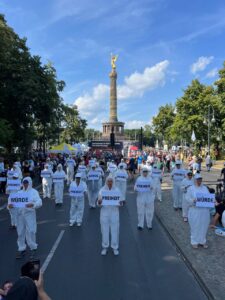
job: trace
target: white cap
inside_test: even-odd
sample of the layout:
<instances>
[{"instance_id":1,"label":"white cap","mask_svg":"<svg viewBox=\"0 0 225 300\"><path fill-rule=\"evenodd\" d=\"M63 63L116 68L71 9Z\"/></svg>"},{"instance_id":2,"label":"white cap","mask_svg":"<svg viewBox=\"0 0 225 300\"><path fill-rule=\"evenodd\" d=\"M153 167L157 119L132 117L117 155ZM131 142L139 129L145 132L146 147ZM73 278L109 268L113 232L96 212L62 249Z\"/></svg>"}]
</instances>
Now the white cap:
<instances>
[{"instance_id":1,"label":"white cap","mask_svg":"<svg viewBox=\"0 0 225 300\"><path fill-rule=\"evenodd\" d=\"M174 163L177 165L181 165L183 163L179 160L178 160Z\"/></svg>"},{"instance_id":2,"label":"white cap","mask_svg":"<svg viewBox=\"0 0 225 300\"><path fill-rule=\"evenodd\" d=\"M81 173L77 173L75 176L75 178L81 178L82 176L82 174Z\"/></svg>"},{"instance_id":3,"label":"white cap","mask_svg":"<svg viewBox=\"0 0 225 300\"><path fill-rule=\"evenodd\" d=\"M148 168L144 167L142 170L142 172L149 172Z\"/></svg>"},{"instance_id":4,"label":"white cap","mask_svg":"<svg viewBox=\"0 0 225 300\"><path fill-rule=\"evenodd\" d=\"M198 173L196 173L194 177L194 179L202 179L202 175Z\"/></svg>"}]
</instances>

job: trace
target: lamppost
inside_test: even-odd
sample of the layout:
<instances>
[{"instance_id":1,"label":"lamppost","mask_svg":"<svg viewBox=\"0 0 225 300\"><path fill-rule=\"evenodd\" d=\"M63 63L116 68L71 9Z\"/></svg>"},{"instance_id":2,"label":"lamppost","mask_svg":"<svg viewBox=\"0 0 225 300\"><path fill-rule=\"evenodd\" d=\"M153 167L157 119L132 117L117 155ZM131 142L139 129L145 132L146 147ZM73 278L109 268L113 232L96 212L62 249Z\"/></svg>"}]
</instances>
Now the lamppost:
<instances>
[{"instance_id":1,"label":"lamppost","mask_svg":"<svg viewBox=\"0 0 225 300\"><path fill-rule=\"evenodd\" d=\"M208 125L208 153L210 156L210 135L211 125L216 122L214 115L214 110L212 106L210 105L208 105L208 110L207 119L205 116L203 123L204 125Z\"/></svg>"}]
</instances>

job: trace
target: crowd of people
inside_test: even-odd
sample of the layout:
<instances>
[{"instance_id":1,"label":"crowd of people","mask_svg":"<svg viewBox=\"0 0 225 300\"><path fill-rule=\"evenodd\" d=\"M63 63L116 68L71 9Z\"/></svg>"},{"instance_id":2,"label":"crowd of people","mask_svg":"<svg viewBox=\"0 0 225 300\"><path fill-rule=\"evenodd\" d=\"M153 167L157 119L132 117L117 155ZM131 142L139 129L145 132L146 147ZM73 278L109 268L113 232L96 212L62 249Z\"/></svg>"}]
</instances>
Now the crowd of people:
<instances>
[{"instance_id":1,"label":"crowd of people","mask_svg":"<svg viewBox=\"0 0 225 300\"><path fill-rule=\"evenodd\" d=\"M25 256L27 245L30 249L30 259L36 258L37 245L36 240L37 225L36 218L36 209L40 208L46 198L52 199L52 190L54 195L55 206L63 206L65 184L67 186L71 200L71 204L68 222L68 226L82 226L85 203L85 198L88 197L88 204L90 209L100 208L100 220L102 239L102 245L101 255L107 255L110 246L115 256L119 255L119 209L122 209L127 201L127 182L129 177L136 193L137 213L137 230L142 231L146 225L148 230L153 229L154 206L155 198L162 203L163 199L161 186L165 174L171 177L173 187L172 194L174 211L182 210L183 222L188 222L190 227L190 243L195 250L200 246L208 248L206 237L210 222L210 212L214 207L216 211L211 226L217 226L218 221L225 226L225 216L223 216L225 205L216 198L214 192L202 183L201 166L202 158L193 156L188 159L188 163L184 169L183 157L178 153L159 153L154 151L140 153L135 157L124 159L121 155L117 160L97 158L91 153L81 157L73 157L69 155L60 155L44 158L34 162L32 158L23 162L15 161L11 168L4 165L4 161L0 157L0 170L1 192L8 194L8 209L11 222L11 227L17 230L17 237L18 252L15 258L20 259ZM41 177L42 191L42 199L37 189L31 185L35 179L37 183ZM225 168L220 172L225 182ZM5 287L3 286L3 297Z\"/></svg>"}]
</instances>

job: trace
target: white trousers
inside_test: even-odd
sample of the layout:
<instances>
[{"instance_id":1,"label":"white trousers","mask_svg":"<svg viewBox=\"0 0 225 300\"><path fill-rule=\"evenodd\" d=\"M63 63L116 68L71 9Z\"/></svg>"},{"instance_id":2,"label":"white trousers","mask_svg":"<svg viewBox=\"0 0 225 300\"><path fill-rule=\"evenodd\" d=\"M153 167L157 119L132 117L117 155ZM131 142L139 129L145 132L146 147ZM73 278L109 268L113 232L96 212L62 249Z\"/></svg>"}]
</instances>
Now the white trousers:
<instances>
[{"instance_id":1,"label":"white trousers","mask_svg":"<svg viewBox=\"0 0 225 300\"><path fill-rule=\"evenodd\" d=\"M187 193L183 193L182 206L182 214L183 218L188 218L189 203L188 202L186 198Z\"/></svg>"},{"instance_id":2,"label":"white trousers","mask_svg":"<svg viewBox=\"0 0 225 300\"><path fill-rule=\"evenodd\" d=\"M46 197L51 198L52 185L52 181L50 182L42 183L43 191L43 197L46 198Z\"/></svg>"},{"instance_id":3,"label":"white trousers","mask_svg":"<svg viewBox=\"0 0 225 300\"><path fill-rule=\"evenodd\" d=\"M194 245L201 244L205 244L206 242L206 236L207 232L210 222L210 213L208 208L189 207L188 217L191 233L191 244Z\"/></svg>"},{"instance_id":4,"label":"white trousers","mask_svg":"<svg viewBox=\"0 0 225 300\"><path fill-rule=\"evenodd\" d=\"M153 189L154 197L155 200L156 198L161 201L162 199L162 197L161 184L156 184Z\"/></svg>"},{"instance_id":5,"label":"white trousers","mask_svg":"<svg viewBox=\"0 0 225 300\"><path fill-rule=\"evenodd\" d=\"M36 220L36 215L35 211L33 211L25 214L21 213L18 213L17 222L17 231L18 237L17 242L19 251L24 251L26 248L26 242L27 244L31 250L33 250L37 249L36 236L36 231L37 227Z\"/></svg>"},{"instance_id":6,"label":"white trousers","mask_svg":"<svg viewBox=\"0 0 225 300\"><path fill-rule=\"evenodd\" d=\"M64 187L64 183L54 183L54 191L55 199L55 203L63 203L63 197Z\"/></svg>"},{"instance_id":7,"label":"white trousers","mask_svg":"<svg viewBox=\"0 0 225 300\"><path fill-rule=\"evenodd\" d=\"M90 190L88 190L88 196L89 206L92 207L96 207L96 203L98 195L98 188L96 191Z\"/></svg>"},{"instance_id":8,"label":"white trousers","mask_svg":"<svg viewBox=\"0 0 225 300\"><path fill-rule=\"evenodd\" d=\"M112 249L118 249L119 247L119 208L117 207L102 207L101 210L100 215L100 219L102 238L102 248L108 248L110 245ZM110 234L111 236L111 244L110 241Z\"/></svg>"},{"instance_id":9,"label":"white trousers","mask_svg":"<svg viewBox=\"0 0 225 300\"><path fill-rule=\"evenodd\" d=\"M9 209L9 212L11 221L11 225L13 226L17 226L17 212L18 212L16 208L13 208Z\"/></svg>"},{"instance_id":10,"label":"white trousers","mask_svg":"<svg viewBox=\"0 0 225 300\"><path fill-rule=\"evenodd\" d=\"M176 208L182 208L182 204L183 194L181 188L181 184L174 184L173 187L173 192L172 190L173 198L173 207Z\"/></svg>"},{"instance_id":11,"label":"white trousers","mask_svg":"<svg viewBox=\"0 0 225 300\"><path fill-rule=\"evenodd\" d=\"M150 199L147 199L146 195L138 195L137 200L137 206L138 222L138 226L142 227L143 229L144 225L144 222L146 219L147 227L152 227L152 222L154 214L154 201Z\"/></svg>"},{"instance_id":12,"label":"white trousers","mask_svg":"<svg viewBox=\"0 0 225 300\"><path fill-rule=\"evenodd\" d=\"M84 210L84 198L82 197L79 198L71 197L70 218L70 222L73 223L77 222L78 223L82 223L83 216Z\"/></svg>"},{"instance_id":13,"label":"white trousers","mask_svg":"<svg viewBox=\"0 0 225 300\"><path fill-rule=\"evenodd\" d=\"M74 168L67 168L67 182L68 186L73 180L74 174Z\"/></svg>"}]
</instances>

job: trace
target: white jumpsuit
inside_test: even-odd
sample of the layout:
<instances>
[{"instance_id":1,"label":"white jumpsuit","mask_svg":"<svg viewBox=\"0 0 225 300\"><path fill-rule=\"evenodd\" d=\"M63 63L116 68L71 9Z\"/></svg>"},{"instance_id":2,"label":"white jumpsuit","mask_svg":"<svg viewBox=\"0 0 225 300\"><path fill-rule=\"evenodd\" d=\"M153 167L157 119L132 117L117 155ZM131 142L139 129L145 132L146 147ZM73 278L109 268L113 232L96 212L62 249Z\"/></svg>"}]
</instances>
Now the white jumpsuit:
<instances>
[{"instance_id":1,"label":"white jumpsuit","mask_svg":"<svg viewBox=\"0 0 225 300\"><path fill-rule=\"evenodd\" d=\"M99 189L102 188L103 183L104 173L103 169L99 166L98 166L95 171L99 172L100 179L99 180Z\"/></svg>"},{"instance_id":2,"label":"white jumpsuit","mask_svg":"<svg viewBox=\"0 0 225 300\"><path fill-rule=\"evenodd\" d=\"M152 222L154 214L154 196L153 191L152 180L149 176L145 177L143 176L139 176L136 181L135 185L134 190L137 191L137 206L138 222L138 227L144 228L144 221L146 218L147 227L150 228L152 227ZM144 184L150 186L147 191L138 191L139 190L139 186Z\"/></svg>"},{"instance_id":3,"label":"white jumpsuit","mask_svg":"<svg viewBox=\"0 0 225 300\"><path fill-rule=\"evenodd\" d=\"M115 183L116 187L120 190L121 194L121 201L125 201L126 199L127 182L128 175L126 170L119 170L115 172Z\"/></svg>"},{"instance_id":4,"label":"white jumpsuit","mask_svg":"<svg viewBox=\"0 0 225 300\"><path fill-rule=\"evenodd\" d=\"M53 176L54 190L55 202L56 204L61 203L63 203L63 199L64 185L64 181L66 177L66 175L64 171L62 170L60 171L58 170L54 172Z\"/></svg>"},{"instance_id":5,"label":"white jumpsuit","mask_svg":"<svg viewBox=\"0 0 225 300\"><path fill-rule=\"evenodd\" d=\"M102 238L102 248L103 248L107 249L110 245L113 250L118 250L119 246L119 206L102 206L101 208L100 215L100 219ZM112 194L116 192L116 193L120 193L118 189L114 186L110 191L107 185L103 186L99 192L99 194L98 199L102 199L102 193L105 191L112 192ZM110 239L110 234L111 236L111 242Z\"/></svg>"},{"instance_id":6,"label":"white jumpsuit","mask_svg":"<svg viewBox=\"0 0 225 300\"><path fill-rule=\"evenodd\" d=\"M115 174L117 170L117 166L113 163L109 163L107 170L107 171L111 177L115 178Z\"/></svg>"},{"instance_id":7,"label":"white jumpsuit","mask_svg":"<svg viewBox=\"0 0 225 300\"><path fill-rule=\"evenodd\" d=\"M100 180L99 172L92 170L91 169L88 173L87 179L88 195L89 206L93 208L96 207L96 203L99 191L99 178Z\"/></svg>"},{"instance_id":8,"label":"white jumpsuit","mask_svg":"<svg viewBox=\"0 0 225 300\"><path fill-rule=\"evenodd\" d=\"M27 190L22 189L24 190L18 192L24 192L29 193L29 195L34 206L33 208L15 208L18 210L17 215L17 228L18 238L17 242L19 251L24 251L26 248L26 243L27 243L30 249L33 250L37 249L36 236L37 227L36 218L36 209L42 206L42 201L39 195L38 191L32 188L32 181L30 177L25 177L24 180L28 180L29 182L29 186Z\"/></svg>"},{"instance_id":9,"label":"white jumpsuit","mask_svg":"<svg viewBox=\"0 0 225 300\"><path fill-rule=\"evenodd\" d=\"M78 167L78 171L76 172L81 173L82 177L82 181L86 182L87 178L87 167L84 165L80 164Z\"/></svg>"},{"instance_id":10,"label":"white jumpsuit","mask_svg":"<svg viewBox=\"0 0 225 300\"><path fill-rule=\"evenodd\" d=\"M171 175L173 182L173 192L172 190L173 196L173 207L176 208L182 208L182 202L183 196L181 188L181 183L182 181L185 177L185 170L183 169L178 169L175 167L172 172Z\"/></svg>"},{"instance_id":11,"label":"white jumpsuit","mask_svg":"<svg viewBox=\"0 0 225 300\"><path fill-rule=\"evenodd\" d=\"M70 185L69 191L70 193L71 199L70 218L70 223L74 224L75 222L80 223L82 223L83 216L84 210L84 195L86 191L87 193L87 187L86 183L81 180L79 186L74 180Z\"/></svg>"},{"instance_id":12,"label":"white jumpsuit","mask_svg":"<svg viewBox=\"0 0 225 300\"><path fill-rule=\"evenodd\" d=\"M73 180L74 174L74 169L76 165L76 163L74 159L70 158L71 159L67 159L66 163L67 169L67 182L68 186Z\"/></svg>"},{"instance_id":13,"label":"white jumpsuit","mask_svg":"<svg viewBox=\"0 0 225 300\"><path fill-rule=\"evenodd\" d=\"M187 196L187 192L189 188L190 187L194 185L194 181L193 178L189 179L188 178L184 178L182 181L181 185L181 189L183 193L182 206L182 214L183 218L188 218L189 202L188 204Z\"/></svg>"},{"instance_id":14,"label":"white jumpsuit","mask_svg":"<svg viewBox=\"0 0 225 300\"><path fill-rule=\"evenodd\" d=\"M198 188L195 184L188 189L187 198L190 206L189 209L188 213L188 217L191 233L191 243L192 245L196 245L200 244L202 245L206 244L206 238L207 232L210 222L210 209L208 208L196 207L194 203L194 201L196 198L196 193L209 193L209 192L206 186L202 185Z\"/></svg>"},{"instance_id":15,"label":"white jumpsuit","mask_svg":"<svg viewBox=\"0 0 225 300\"><path fill-rule=\"evenodd\" d=\"M151 172L151 175L153 187L154 198L156 199L157 197L159 201L162 201L162 195L161 186L162 174L161 170L157 169L155 171L154 167Z\"/></svg>"},{"instance_id":16,"label":"white jumpsuit","mask_svg":"<svg viewBox=\"0 0 225 300\"><path fill-rule=\"evenodd\" d=\"M44 171L41 176L42 176L42 182L43 194L43 198L47 198L45 197L51 198L52 184L52 179L53 173L51 169L49 169L51 170L47 169L42 170ZM49 177L45 177L44 173L45 171L47 175L48 174Z\"/></svg>"}]
</instances>

